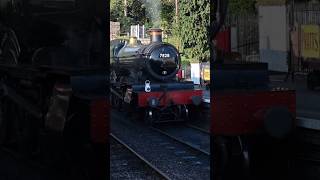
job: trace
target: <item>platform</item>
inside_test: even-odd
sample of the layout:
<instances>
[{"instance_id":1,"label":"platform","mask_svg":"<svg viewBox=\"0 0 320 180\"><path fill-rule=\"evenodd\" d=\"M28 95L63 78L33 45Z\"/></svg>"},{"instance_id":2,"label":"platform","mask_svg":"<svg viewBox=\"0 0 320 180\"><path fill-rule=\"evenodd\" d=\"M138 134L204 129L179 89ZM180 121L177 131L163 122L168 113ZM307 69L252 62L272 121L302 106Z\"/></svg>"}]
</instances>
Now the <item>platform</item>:
<instances>
[{"instance_id":1,"label":"platform","mask_svg":"<svg viewBox=\"0 0 320 180\"><path fill-rule=\"evenodd\" d=\"M280 74L276 75L271 75L270 78L271 86L274 87L285 87L291 89L295 89L296 91L296 102L297 110L296 108L297 116L297 126L310 129L319 130L320 130L320 92L319 90L311 91L307 89L306 82L306 76L302 75L297 76L296 75L294 83L291 79L288 79L285 83L285 74Z\"/></svg>"}]
</instances>

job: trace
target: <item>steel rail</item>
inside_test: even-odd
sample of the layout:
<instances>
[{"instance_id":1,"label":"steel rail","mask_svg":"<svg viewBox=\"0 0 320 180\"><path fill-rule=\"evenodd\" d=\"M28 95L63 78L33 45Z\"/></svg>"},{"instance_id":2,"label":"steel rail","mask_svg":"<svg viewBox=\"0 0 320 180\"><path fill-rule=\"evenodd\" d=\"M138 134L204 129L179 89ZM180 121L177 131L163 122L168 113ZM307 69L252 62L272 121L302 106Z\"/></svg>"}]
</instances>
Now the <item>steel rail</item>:
<instances>
[{"instance_id":1,"label":"steel rail","mask_svg":"<svg viewBox=\"0 0 320 180\"><path fill-rule=\"evenodd\" d=\"M194 125L188 124L186 126L194 129L202 132L208 134L210 134L210 131L203 129Z\"/></svg>"},{"instance_id":2,"label":"steel rail","mask_svg":"<svg viewBox=\"0 0 320 180\"><path fill-rule=\"evenodd\" d=\"M199 148L192 144L179 139L180 138L177 138L171 135L170 134L159 129L154 127L150 127L154 130L168 137L181 144L182 144L186 145L194 150L195 150L202 153L203 154L208 155L206 156L210 156L210 152L208 152L204 150Z\"/></svg>"},{"instance_id":3,"label":"steel rail","mask_svg":"<svg viewBox=\"0 0 320 180\"><path fill-rule=\"evenodd\" d=\"M299 116L296 117L297 123L297 127L301 127L309 129L318 130L320 130L320 118L311 118Z\"/></svg>"},{"instance_id":4,"label":"steel rail","mask_svg":"<svg viewBox=\"0 0 320 180\"><path fill-rule=\"evenodd\" d=\"M158 175L167 180L171 180L171 178L170 178L163 172L150 162L140 155L130 147L124 142L117 137L112 133L110 133L110 136L115 140L122 145L137 157L158 174Z\"/></svg>"}]
</instances>

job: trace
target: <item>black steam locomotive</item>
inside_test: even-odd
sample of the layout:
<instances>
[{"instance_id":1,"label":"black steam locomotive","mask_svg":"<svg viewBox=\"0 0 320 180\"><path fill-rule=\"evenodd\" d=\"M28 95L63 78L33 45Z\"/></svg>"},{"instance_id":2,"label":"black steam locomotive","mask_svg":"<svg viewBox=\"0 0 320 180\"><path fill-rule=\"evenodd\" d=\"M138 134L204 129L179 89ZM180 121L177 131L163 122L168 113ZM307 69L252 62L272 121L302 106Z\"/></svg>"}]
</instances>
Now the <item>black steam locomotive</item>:
<instances>
[{"instance_id":1,"label":"black steam locomotive","mask_svg":"<svg viewBox=\"0 0 320 180\"><path fill-rule=\"evenodd\" d=\"M189 110L188 109L190 105L200 105L202 98L202 90L195 90L192 82L180 82L177 78L177 74L180 68L180 55L178 51L173 45L162 42L162 30L153 28L149 30L151 43L147 45L143 45L132 36L129 41L117 39L111 42L111 68L110 81L112 85L111 89L112 95L111 99L114 105L119 106L124 103L143 109L149 122L156 122L184 120L188 117Z\"/></svg>"},{"instance_id":2,"label":"black steam locomotive","mask_svg":"<svg viewBox=\"0 0 320 180\"><path fill-rule=\"evenodd\" d=\"M148 79L151 81L164 82L173 81L179 69L180 65L180 56L178 51L173 45L162 42L161 37L161 33L162 33L160 29L151 29L149 32L153 33L150 45L143 45L136 40L136 38L131 38L129 42L122 41L116 45L113 51L113 58L111 64L116 74L112 74L123 77L124 78L120 80L126 80L130 83L144 82Z\"/></svg>"}]
</instances>

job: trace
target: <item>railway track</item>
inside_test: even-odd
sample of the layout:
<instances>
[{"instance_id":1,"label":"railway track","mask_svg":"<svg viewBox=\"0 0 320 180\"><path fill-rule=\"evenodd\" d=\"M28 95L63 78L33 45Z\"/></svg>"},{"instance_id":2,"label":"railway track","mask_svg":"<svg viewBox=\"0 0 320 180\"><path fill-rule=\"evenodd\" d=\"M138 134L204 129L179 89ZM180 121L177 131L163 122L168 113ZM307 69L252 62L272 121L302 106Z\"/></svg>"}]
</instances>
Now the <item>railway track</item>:
<instances>
[{"instance_id":1,"label":"railway track","mask_svg":"<svg viewBox=\"0 0 320 180\"><path fill-rule=\"evenodd\" d=\"M199 127L191 124L189 124L185 125L191 128L195 129L207 134L210 134L210 131L207 130Z\"/></svg>"},{"instance_id":2,"label":"railway track","mask_svg":"<svg viewBox=\"0 0 320 180\"><path fill-rule=\"evenodd\" d=\"M177 126L167 125L169 126L156 127L152 127L154 130L159 132L178 142L186 145L206 155L210 156L210 134L204 130L195 126L189 125L175 125Z\"/></svg>"},{"instance_id":3,"label":"railway track","mask_svg":"<svg viewBox=\"0 0 320 180\"><path fill-rule=\"evenodd\" d=\"M110 179L144 179L165 180L171 179L164 173L143 157L139 155L136 151L129 147L127 144L111 133L110 136L112 140L111 143L111 154L110 158L111 168ZM141 165L138 167L136 166Z\"/></svg>"},{"instance_id":4,"label":"railway track","mask_svg":"<svg viewBox=\"0 0 320 180\"><path fill-rule=\"evenodd\" d=\"M295 152L292 166L293 166L296 178L299 179L318 179L320 174L320 134L318 130L316 129L311 129L307 127L301 127L297 129L295 140L294 148Z\"/></svg>"},{"instance_id":5,"label":"railway track","mask_svg":"<svg viewBox=\"0 0 320 180\"><path fill-rule=\"evenodd\" d=\"M308 129L319 130L320 130L320 120L317 118L311 118L299 116L297 118L297 126L300 127Z\"/></svg>"},{"instance_id":6,"label":"railway track","mask_svg":"<svg viewBox=\"0 0 320 180\"><path fill-rule=\"evenodd\" d=\"M129 117L125 117L117 112L111 112L111 133L114 135L147 161L154 167L165 174L170 179L181 179L185 180L192 179L210 179L210 155L188 145L180 142L158 131L143 124L136 121L132 123Z\"/></svg>"}]
</instances>

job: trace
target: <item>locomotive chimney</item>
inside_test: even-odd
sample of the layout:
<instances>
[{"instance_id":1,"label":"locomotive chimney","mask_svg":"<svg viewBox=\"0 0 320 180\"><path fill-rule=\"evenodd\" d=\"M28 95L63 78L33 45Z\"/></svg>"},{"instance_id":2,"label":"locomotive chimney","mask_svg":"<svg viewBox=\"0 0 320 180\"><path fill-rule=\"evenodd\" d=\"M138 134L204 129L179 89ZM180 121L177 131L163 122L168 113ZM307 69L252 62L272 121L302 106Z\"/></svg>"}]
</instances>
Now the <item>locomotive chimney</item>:
<instances>
[{"instance_id":1,"label":"locomotive chimney","mask_svg":"<svg viewBox=\"0 0 320 180\"><path fill-rule=\"evenodd\" d=\"M162 42L162 30L159 28L152 28L148 30L150 37L150 41L151 43L158 42Z\"/></svg>"}]
</instances>

